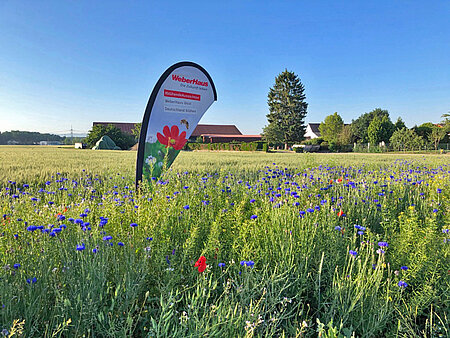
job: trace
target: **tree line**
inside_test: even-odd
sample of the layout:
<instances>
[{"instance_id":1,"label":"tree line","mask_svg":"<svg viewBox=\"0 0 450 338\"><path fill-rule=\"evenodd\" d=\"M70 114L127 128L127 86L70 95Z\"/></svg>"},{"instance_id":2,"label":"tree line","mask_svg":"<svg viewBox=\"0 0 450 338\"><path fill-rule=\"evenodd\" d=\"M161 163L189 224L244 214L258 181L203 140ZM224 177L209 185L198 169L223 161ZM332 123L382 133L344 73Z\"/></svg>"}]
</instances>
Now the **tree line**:
<instances>
[{"instance_id":1,"label":"tree line","mask_svg":"<svg viewBox=\"0 0 450 338\"><path fill-rule=\"evenodd\" d=\"M45 133L34 132L13 130L14 131L0 132L0 145L13 144L30 145L39 144L40 141L55 141L60 142L63 144L72 144L75 142L81 142L82 138L75 138L61 136L53 134Z\"/></svg>"},{"instance_id":2,"label":"tree line","mask_svg":"<svg viewBox=\"0 0 450 338\"><path fill-rule=\"evenodd\" d=\"M373 147L385 146L389 145L393 150L410 150L421 149L431 144L436 150L440 142L449 142L450 124L450 114L441 115L443 119L438 125L429 122L408 129L400 116L394 124L391 119L388 110L377 108L369 112L364 113L349 124L345 124L342 118L337 112L326 117L320 124L319 129L321 134L320 138L309 140L305 143L316 144L326 142L328 149L338 151L344 147L353 144L369 144ZM268 125L263 128L263 139L267 142L273 144L284 144L285 148L296 143L305 142L304 137L306 128L304 121L307 111L306 97L304 93L305 88L300 79L295 73L286 69L275 78L275 83L268 93L268 101L269 111L267 115Z\"/></svg>"}]
</instances>

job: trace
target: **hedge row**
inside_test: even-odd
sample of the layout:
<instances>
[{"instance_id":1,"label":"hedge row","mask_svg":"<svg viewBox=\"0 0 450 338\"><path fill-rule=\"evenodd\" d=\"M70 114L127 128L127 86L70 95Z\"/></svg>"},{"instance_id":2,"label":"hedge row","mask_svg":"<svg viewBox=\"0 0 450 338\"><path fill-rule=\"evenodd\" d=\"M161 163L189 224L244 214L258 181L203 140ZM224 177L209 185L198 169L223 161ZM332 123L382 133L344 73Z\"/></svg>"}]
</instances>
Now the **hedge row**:
<instances>
[{"instance_id":1,"label":"hedge row","mask_svg":"<svg viewBox=\"0 0 450 338\"><path fill-rule=\"evenodd\" d=\"M263 142L250 142L248 143L186 143L184 150L215 150L220 151L218 150L237 151L258 151L256 150L268 151L268 147L267 143Z\"/></svg>"}]
</instances>

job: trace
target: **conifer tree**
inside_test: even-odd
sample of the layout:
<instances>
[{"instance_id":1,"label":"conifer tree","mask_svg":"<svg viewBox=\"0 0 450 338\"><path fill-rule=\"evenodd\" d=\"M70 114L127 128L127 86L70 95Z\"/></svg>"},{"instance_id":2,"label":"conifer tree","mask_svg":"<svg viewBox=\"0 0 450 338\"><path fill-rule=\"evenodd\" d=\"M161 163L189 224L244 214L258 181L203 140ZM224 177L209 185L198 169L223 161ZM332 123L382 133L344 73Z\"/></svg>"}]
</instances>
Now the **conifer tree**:
<instances>
[{"instance_id":1,"label":"conifer tree","mask_svg":"<svg viewBox=\"0 0 450 338\"><path fill-rule=\"evenodd\" d=\"M285 144L285 149L287 149L288 145L296 142L300 142L304 137L306 127L304 124L304 119L307 113L307 108L308 104L305 101L306 97L304 93L304 87L299 78L294 72L290 72L287 69L276 77L274 86L270 90L268 96L269 113L267 116L269 124L274 124L283 132L283 141Z\"/></svg>"}]
</instances>

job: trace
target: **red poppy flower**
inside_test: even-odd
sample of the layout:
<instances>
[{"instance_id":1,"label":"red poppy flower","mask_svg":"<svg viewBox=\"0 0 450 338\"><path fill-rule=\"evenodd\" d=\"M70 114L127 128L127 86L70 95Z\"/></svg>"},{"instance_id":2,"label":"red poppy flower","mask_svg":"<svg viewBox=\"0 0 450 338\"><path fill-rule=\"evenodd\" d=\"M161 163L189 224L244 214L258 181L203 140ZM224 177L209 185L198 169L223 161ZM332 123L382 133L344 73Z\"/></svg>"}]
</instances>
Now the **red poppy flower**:
<instances>
[{"instance_id":1,"label":"red poppy flower","mask_svg":"<svg viewBox=\"0 0 450 338\"><path fill-rule=\"evenodd\" d=\"M201 256L195 264L194 267L198 267L198 272L201 273L206 269L206 258L203 256Z\"/></svg>"},{"instance_id":2,"label":"red poppy flower","mask_svg":"<svg viewBox=\"0 0 450 338\"><path fill-rule=\"evenodd\" d=\"M158 132L157 134L157 138L160 143L167 146L165 148L172 147L176 150L181 150L184 146L187 141L186 137L186 133L184 130L180 135L179 132L179 128L175 125L170 128L168 126L164 126L163 131L164 136L162 134Z\"/></svg>"},{"instance_id":3,"label":"red poppy flower","mask_svg":"<svg viewBox=\"0 0 450 338\"><path fill-rule=\"evenodd\" d=\"M341 210L336 214L340 217L344 215L344 212Z\"/></svg>"}]
</instances>

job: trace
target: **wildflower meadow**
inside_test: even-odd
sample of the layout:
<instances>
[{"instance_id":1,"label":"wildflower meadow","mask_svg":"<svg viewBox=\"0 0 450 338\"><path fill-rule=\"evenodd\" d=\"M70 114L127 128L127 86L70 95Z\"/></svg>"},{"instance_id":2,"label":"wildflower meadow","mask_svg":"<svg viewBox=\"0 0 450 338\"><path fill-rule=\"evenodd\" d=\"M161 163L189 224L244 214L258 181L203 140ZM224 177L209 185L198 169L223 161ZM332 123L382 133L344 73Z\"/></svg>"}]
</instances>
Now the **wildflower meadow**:
<instances>
[{"instance_id":1,"label":"wildflower meadow","mask_svg":"<svg viewBox=\"0 0 450 338\"><path fill-rule=\"evenodd\" d=\"M236 337L249 336L322 337L442 337L449 336L450 218L450 164L447 155L290 154L182 152L170 170L137 191L134 182L135 152L119 152L30 147L0 147L0 335L33 337L54 336L81 337L188 337L193 336Z\"/></svg>"}]
</instances>

